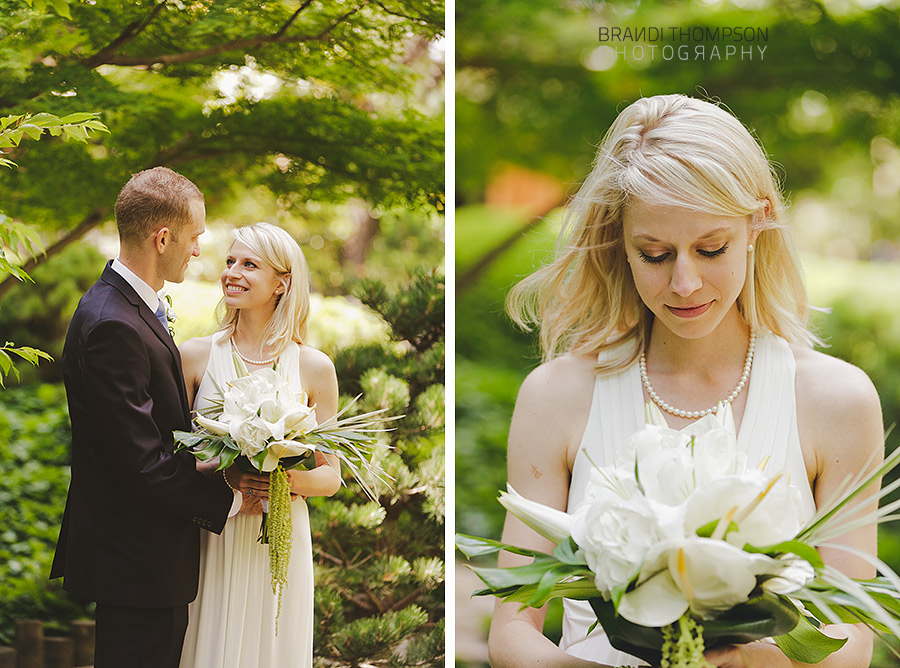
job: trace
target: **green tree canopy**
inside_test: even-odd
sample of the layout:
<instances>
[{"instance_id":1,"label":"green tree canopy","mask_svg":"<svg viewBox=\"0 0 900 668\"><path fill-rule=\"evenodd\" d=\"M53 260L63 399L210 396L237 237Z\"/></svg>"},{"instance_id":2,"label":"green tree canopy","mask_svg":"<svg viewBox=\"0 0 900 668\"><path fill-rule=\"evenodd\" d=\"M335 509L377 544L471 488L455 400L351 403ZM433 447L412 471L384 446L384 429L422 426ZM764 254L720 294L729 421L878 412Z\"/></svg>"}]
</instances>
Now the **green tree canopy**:
<instances>
[{"instance_id":1,"label":"green tree canopy","mask_svg":"<svg viewBox=\"0 0 900 668\"><path fill-rule=\"evenodd\" d=\"M433 212L443 208L443 103L432 94L443 77L442 60L432 54L443 29L443 3L426 0L319 2L180 1L175 0L98 3L82 0L66 3L33 2L33 8L18 0L0 0L0 114L96 112L111 133L82 145L50 139L4 155L21 167L0 179L0 202L6 215L54 234L46 254L25 265L26 271L111 217L111 206L119 189L133 172L163 163L190 177L206 195L208 209L237 192L259 184L288 206L314 201L341 202L352 198L380 208L401 207ZM0 296L15 283L8 279L0 288Z\"/></svg>"}]
</instances>

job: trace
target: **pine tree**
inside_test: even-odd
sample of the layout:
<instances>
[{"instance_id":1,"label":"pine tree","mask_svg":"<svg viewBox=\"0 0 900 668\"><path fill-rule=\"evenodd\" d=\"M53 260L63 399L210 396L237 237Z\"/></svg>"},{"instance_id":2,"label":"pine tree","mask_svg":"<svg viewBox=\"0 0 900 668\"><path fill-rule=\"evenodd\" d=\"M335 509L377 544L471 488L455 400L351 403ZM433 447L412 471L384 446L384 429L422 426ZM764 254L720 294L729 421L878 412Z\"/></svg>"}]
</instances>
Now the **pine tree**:
<instances>
[{"instance_id":1,"label":"pine tree","mask_svg":"<svg viewBox=\"0 0 900 668\"><path fill-rule=\"evenodd\" d=\"M417 270L407 283L391 290L378 280L361 283L355 295L390 325L393 340L386 346L367 345L344 349L334 359L345 400L362 392L359 411L387 408L390 415L404 414L384 440L390 445L375 456L392 479L391 489L381 486L379 502L368 502L357 484L350 482L336 497L315 500L311 516L316 572L316 661L318 666L358 666L362 663L390 666L443 666L444 654L444 363L444 277L435 271Z\"/></svg>"}]
</instances>

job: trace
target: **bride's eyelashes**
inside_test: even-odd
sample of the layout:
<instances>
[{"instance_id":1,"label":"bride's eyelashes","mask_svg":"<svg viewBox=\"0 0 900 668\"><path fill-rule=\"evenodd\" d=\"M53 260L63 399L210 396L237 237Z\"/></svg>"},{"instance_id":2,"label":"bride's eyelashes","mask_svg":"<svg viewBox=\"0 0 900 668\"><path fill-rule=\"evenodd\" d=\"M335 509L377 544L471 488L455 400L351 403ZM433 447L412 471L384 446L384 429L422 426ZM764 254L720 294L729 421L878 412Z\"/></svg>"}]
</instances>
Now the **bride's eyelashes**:
<instances>
[{"instance_id":1,"label":"bride's eyelashes","mask_svg":"<svg viewBox=\"0 0 900 668\"><path fill-rule=\"evenodd\" d=\"M258 268L258 266L254 261L247 260L242 263L244 267L253 268ZM235 258L227 258L225 262L226 267L232 267L235 263Z\"/></svg>"},{"instance_id":2,"label":"bride's eyelashes","mask_svg":"<svg viewBox=\"0 0 900 668\"><path fill-rule=\"evenodd\" d=\"M639 250L638 253L641 260L646 263L651 264L658 264L663 262L670 257L673 253L667 252L657 255L651 255ZM697 250L698 254L705 258L714 258L723 255L727 250L729 246L729 243L725 243L720 248L712 250Z\"/></svg>"}]
</instances>

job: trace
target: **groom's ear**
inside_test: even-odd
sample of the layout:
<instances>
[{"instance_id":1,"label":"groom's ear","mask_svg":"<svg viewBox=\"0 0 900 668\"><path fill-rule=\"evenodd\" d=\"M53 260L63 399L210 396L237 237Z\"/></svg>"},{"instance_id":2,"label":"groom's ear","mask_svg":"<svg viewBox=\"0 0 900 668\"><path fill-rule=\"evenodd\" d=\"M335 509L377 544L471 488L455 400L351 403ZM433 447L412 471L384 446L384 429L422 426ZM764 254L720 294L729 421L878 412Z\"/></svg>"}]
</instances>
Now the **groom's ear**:
<instances>
[{"instance_id":1,"label":"groom's ear","mask_svg":"<svg viewBox=\"0 0 900 668\"><path fill-rule=\"evenodd\" d=\"M154 234L153 239L155 248L159 254L163 254L171 241L171 232L169 228L164 226L158 229Z\"/></svg>"}]
</instances>

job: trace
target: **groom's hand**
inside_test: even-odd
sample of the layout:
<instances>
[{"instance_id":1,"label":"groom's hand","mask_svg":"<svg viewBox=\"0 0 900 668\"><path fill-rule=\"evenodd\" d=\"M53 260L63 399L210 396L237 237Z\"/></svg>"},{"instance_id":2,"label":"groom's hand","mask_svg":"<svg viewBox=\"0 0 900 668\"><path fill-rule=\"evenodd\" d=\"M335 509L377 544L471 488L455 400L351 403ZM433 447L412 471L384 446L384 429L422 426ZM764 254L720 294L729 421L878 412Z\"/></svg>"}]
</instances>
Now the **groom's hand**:
<instances>
[{"instance_id":1,"label":"groom's hand","mask_svg":"<svg viewBox=\"0 0 900 668\"><path fill-rule=\"evenodd\" d=\"M268 499L269 482L269 478L268 474L256 473L246 473L240 470L235 464L224 471L226 479L232 488L239 491L246 497L248 496L261 499Z\"/></svg>"}]
</instances>

